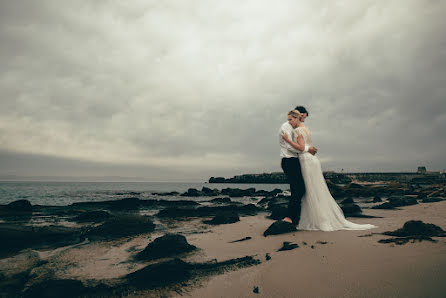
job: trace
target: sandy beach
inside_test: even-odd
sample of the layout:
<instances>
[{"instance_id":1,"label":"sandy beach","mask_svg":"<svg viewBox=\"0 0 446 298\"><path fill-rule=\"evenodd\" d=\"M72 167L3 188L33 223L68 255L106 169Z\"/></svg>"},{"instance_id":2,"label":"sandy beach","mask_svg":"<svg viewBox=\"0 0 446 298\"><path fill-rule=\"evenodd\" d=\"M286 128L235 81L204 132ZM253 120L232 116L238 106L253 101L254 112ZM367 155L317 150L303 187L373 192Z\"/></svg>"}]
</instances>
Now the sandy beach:
<instances>
[{"instance_id":1,"label":"sandy beach","mask_svg":"<svg viewBox=\"0 0 446 298\"><path fill-rule=\"evenodd\" d=\"M68 291L72 297L314 297L445 297L446 287L443 280L446 275L446 237L446 203L443 184L425 188L405 188L399 185L377 186L360 186L352 184L340 188L331 184L333 192L346 197L340 204L350 221L361 224L374 224L376 229L357 231L297 231L264 237L264 233L279 217L288 200L278 190L264 191L232 189L233 197L213 198L221 195L220 191L208 189L209 195L196 200L165 200L130 198L106 201L78 203L66 206L38 206L22 200L1 207L4 222L0 226L3 245L0 263L0 297L58 297ZM416 227L412 227L404 244L395 242L383 243L378 241L396 239L382 233L399 229L414 221L419 221ZM385 195L386 201L373 195L377 193ZM286 241L289 249L281 249Z\"/></svg>"},{"instance_id":2,"label":"sandy beach","mask_svg":"<svg viewBox=\"0 0 446 298\"><path fill-rule=\"evenodd\" d=\"M397 230L408 220L421 220L426 223L432 223L445 229L446 225L446 201L436 203L407 206L398 210L367 210L367 215L382 216L382 218L349 219L358 223L370 223L379 227L368 231L338 231L332 232L310 231L300 231L287 234L264 237L263 232L273 221L259 215L252 217L244 217L237 223L214 227L211 233L192 235L188 238L189 242L202 249L206 257L221 260L248 255L254 255L263 262L259 265L215 276L203 282L201 287L183 291L181 296L202 297L446 297L446 285L443 280L446 275L446 238L434 238L439 241L435 243L427 241L418 242L401 245L377 243L379 239L390 238L376 233ZM300 246L293 250L277 252L284 241L295 243ZM248 236L253 238L244 242L228 243ZM267 252L272 258L268 261L264 260ZM254 287L258 287L258 293L253 292Z\"/></svg>"}]
</instances>

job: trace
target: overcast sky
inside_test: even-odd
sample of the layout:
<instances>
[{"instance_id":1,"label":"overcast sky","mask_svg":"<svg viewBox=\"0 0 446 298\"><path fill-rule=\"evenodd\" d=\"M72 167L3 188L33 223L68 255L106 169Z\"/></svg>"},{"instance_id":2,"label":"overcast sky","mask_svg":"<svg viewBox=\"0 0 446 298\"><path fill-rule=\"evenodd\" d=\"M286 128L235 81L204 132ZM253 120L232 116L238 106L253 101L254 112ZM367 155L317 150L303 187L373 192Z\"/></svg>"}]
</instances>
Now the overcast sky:
<instances>
[{"instance_id":1,"label":"overcast sky","mask_svg":"<svg viewBox=\"0 0 446 298\"><path fill-rule=\"evenodd\" d=\"M303 0L277 1L140 0L128 1L45 1L0 0L0 175L93 176L109 175L143 177L153 181L205 181L211 176L231 176L240 174L279 171L278 129L285 120L287 112L297 105L305 105L311 114L305 123L311 130L324 170L369 171L415 171L417 166L424 165L430 170L446 170L446 17L446 1L378 1L374 0L330 1Z\"/></svg>"}]
</instances>

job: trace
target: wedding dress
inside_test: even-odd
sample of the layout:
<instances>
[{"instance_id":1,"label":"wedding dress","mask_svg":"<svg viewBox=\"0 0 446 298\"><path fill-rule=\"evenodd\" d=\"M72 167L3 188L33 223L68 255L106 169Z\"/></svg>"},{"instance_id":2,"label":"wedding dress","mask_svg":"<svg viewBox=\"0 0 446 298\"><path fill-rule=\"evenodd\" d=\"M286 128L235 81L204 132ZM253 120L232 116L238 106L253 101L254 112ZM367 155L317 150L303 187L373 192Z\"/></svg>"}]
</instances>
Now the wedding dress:
<instances>
[{"instance_id":1,"label":"wedding dress","mask_svg":"<svg viewBox=\"0 0 446 298\"><path fill-rule=\"evenodd\" d=\"M320 230L324 231L345 230L364 230L377 227L370 224L356 224L346 220L342 210L331 195L324 179L320 163L317 157L307 152L303 153L299 153L299 160L306 189L306 193L302 198L302 204L300 220L298 225L298 229L303 230ZM312 146L311 133L306 127L298 127L296 131L298 135L302 135L306 145Z\"/></svg>"}]
</instances>

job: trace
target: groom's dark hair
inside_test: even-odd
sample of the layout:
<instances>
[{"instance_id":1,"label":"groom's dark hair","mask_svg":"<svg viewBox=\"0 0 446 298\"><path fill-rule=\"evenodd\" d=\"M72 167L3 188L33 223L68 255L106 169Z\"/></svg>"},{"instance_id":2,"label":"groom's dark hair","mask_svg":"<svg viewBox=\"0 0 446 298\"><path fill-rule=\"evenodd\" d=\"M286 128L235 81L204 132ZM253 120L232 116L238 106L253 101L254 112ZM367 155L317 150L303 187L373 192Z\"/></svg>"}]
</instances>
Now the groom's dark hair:
<instances>
[{"instance_id":1,"label":"groom's dark hair","mask_svg":"<svg viewBox=\"0 0 446 298\"><path fill-rule=\"evenodd\" d=\"M301 113L306 113L308 117L309 115L309 114L305 107L301 106L296 106L295 110L297 110Z\"/></svg>"}]
</instances>

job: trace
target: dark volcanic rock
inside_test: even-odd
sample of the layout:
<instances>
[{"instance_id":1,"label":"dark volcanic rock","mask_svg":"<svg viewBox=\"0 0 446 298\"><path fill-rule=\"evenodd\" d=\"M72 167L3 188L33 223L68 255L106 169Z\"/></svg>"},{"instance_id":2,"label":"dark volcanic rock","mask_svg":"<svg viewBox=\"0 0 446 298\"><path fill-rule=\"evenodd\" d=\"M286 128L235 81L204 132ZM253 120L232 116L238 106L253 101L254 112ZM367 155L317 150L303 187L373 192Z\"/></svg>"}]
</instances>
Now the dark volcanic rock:
<instances>
[{"instance_id":1,"label":"dark volcanic rock","mask_svg":"<svg viewBox=\"0 0 446 298\"><path fill-rule=\"evenodd\" d=\"M161 210L157 215L159 217L180 218L187 217L202 217L213 216L227 212L235 212L239 214L248 215L253 215L260 211L261 209L252 204L240 206L236 205L216 206L207 206L196 208L178 208L174 207Z\"/></svg>"},{"instance_id":2,"label":"dark volcanic rock","mask_svg":"<svg viewBox=\"0 0 446 298\"><path fill-rule=\"evenodd\" d=\"M0 244L0 256L3 256L15 253L23 249L28 248L38 249L47 248L52 248L79 243L84 239L81 234L80 230L72 228L57 226L33 227L29 226L6 224L0 224Z\"/></svg>"},{"instance_id":3,"label":"dark volcanic rock","mask_svg":"<svg viewBox=\"0 0 446 298\"><path fill-rule=\"evenodd\" d=\"M391 232L383 232L384 235L404 237L409 236L421 235L426 236L437 236L441 237L446 236L445 231L439 227L433 224L426 224L421 221L412 220L405 223L402 228Z\"/></svg>"},{"instance_id":4,"label":"dark volcanic rock","mask_svg":"<svg viewBox=\"0 0 446 298\"><path fill-rule=\"evenodd\" d=\"M268 227L268 229L264 232L264 236L282 234L286 233L293 232L297 231L295 225L292 224L284 221L277 221Z\"/></svg>"},{"instance_id":5,"label":"dark volcanic rock","mask_svg":"<svg viewBox=\"0 0 446 298\"><path fill-rule=\"evenodd\" d=\"M179 195L179 193L175 191L171 192L162 192L158 193L156 192L152 193L152 195L163 196L174 196Z\"/></svg>"},{"instance_id":6,"label":"dark volcanic rock","mask_svg":"<svg viewBox=\"0 0 446 298\"><path fill-rule=\"evenodd\" d=\"M423 201L421 202L426 203L430 203L442 201L445 199L438 197L427 197L421 200Z\"/></svg>"},{"instance_id":7,"label":"dark volcanic rock","mask_svg":"<svg viewBox=\"0 0 446 298\"><path fill-rule=\"evenodd\" d=\"M111 201L109 203L111 209L116 210L134 210L139 209L140 205L140 201L138 198L134 197L130 198L126 198L121 200Z\"/></svg>"},{"instance_id":8,"label":"dark volcanic rock","mask_svg":"<svg viewBox=\"0 0 446 298\"><path fill-rule=\"evenodd\" d=\"M135 216L120 216L112 217L102 224L96 227L91 228L88 232L84 235L90 239L110 239L123 237L146 233L154 231L155 225L151 219L147 216L133 215Z\"/></svg>"},{"instance_id":9,"label":"dark volcanic rock","mask_svg":"<svg viewBox=\"0 0 446 298\"><path fill-rule=\"evenodd\" d=\"M221 194L230 196L231 197L238 197L251 196L255 196L256 190L255 188L242 189L234 188L224 188L226 189L222 189Z\"/></svg>"},{"instance_id":10,"label":"dark volcanic rock","mask_svg":"<svg viewBox=\"0 0 446 298\"><path fill-rule=\"evenodd\" d=\"M402 228L394 231L385 232L381 234L392 236L396 236L396 238L384 239L377 241L380 243L395 243L399 245L405 244L412 240L412 242L419 241L428 240L426 241L437 242L430 237L446 237L446 232L439 227L435 225L431 224L426 224L421 221L412 220L407 222L406 222Z\"/></svg>"},{"instance_id":11,"label":"dark volcanic rock","mask_svg":"<svg viewBox=\"0 0 446 298\"><path fill-rule=\"evenodd\" d=\"M195 197L203 196L206 194L198 190L193 188L190 188L184 193L180 195L182 196Z\"/></svg>"},{"instance_id":12,"label":"dark volcanic rock","mask_svg":"<svg viewBox=\"0 0 446 298\"><path fill-rule=\"evenodd\" d=\"M387 200L389 201L371 208L374 209L394 209L398 207L413 205L418 204L418 202L416 198L406 197L391 197Z\"/></svg>"},{"instance_id":13,"label":"dark volcanic rock","mask_svg":"<svg viewBox=\"0 0 446 298\"><path fill-rule=\"evenodd\" d=\"M293 243L289 242L283 242L283 246L277 251L282 251L291 250L299 247L298 244Z\"/></svg>"},{"instance_id":14,"label":"dark volcanic rock","mask_svg":"<svg viewBox=\"0 0 446 298\"><path fill-rule=\"evenodd\" d=\"M221 198L216 198L209 201L210 202L219 204L230 203L232 202L230 198L228 197L223 197Z\"/></svg>"},{"instance_id":15,"label":"dark volcanic rock","mask_svg":"<svg viewBox=\"0 0 446 298\"><path fill-rule=\"evenodd\" d=\"M109 213L110 212L99 210L95 211L88 211L80 213L77 217L74 218L74 221L79 222L100 222L104 221L108 219L113 216Z\"/></svg>"},{"instance_id":16,"label":"dark volcanic rock","mask_svg":"<svg viewBox=\"0 0 446 298\"><path fill-rule=\"evenodd\" d=\"M136 255L136 259L143 260L152 260L160 258L176 256L180 254L192 251L196 249L196 247L189 244L184 236L177 234L167 234L163 236L155 239L153 242L149 243L145 249Z\"/></svg>"},{"instance_id":17,"label":"dark volcanic rock","mask_svg":"<svg viewBox=\"0 0 446 298\"><path fill-rule=\"evenodd\" d=\"M129 284L138 289L151 289L185 281L194 276L205 276L215 272L220 272L225 270L245 267L260 264L259 260L254 259L250 256L245 256L247 257L232 259L221 262L191 263L191 264L183 261L179 259L175 259L150 265L147 266L126 276Z\"/></svg>"},{"instance_id":18,"label":"dark volcanic rock","mask_svg":"<svg viewBox=\"0 0 446 298\"><path fill-rule=\"evenodd\" d=\"M8 204L7 207L10 211L19 212L32 212L33 208L31 204L28 200L16 200L18 201L14 201Z\"/></svg>"},{"instance_id":19,"label":"dark volcanic rock","mask_svg":"<svg viewBox=\"0 0 446 298\"><path fill-rule=\"evenodd\" d=\"M201 192L205 194L207 196L216 196L220 194L221 193L217 190L219 189L211 189L206 187L202 187L202 188Z\"/></svg>"},{"instance_id":20,"label":"dark volcanic rock","mask_svg":"<svg viewBox=\"0 0 446 298\"><path fill-rule=\"evenodd\" d=\"M183 261L179 259L174 259L168 261L149 265L141 269L127 275L127 279L131 285L139 289L150 289L154 288L184 281L190 278L191 274L192 265Z\"/></svg>"},{"instance_id":21,"label":"dark volcanic rock","mask_svg":"<svg viewBox=\"0 0 446 298\"><path fill-rule=\"evenodd\" d=\"M352 197L348 197L350 198L345 199L340 203L342 204L353 204L355 203Z\"/></svg>"},{"instance_id":22,"label":"dark volcanic rock","mask_svg":"<svg viewBox=\"0 0 446 298\"><path fill-rule=\"evenodd\" d=\"M351 217L362 213L362 211L360 207L358 205L354 204L345 204L341 206L341 208L344 214L344 216L349 217Z\"/></svg>"},{"instance_id":23,"label":"dark volcanic rock","mask_svg":"<svg viewBox=\"0 0 446 298\"><path fill-rule=\"evenodd\" d=\"M74 297L79 297L87 293L87 288L83 285L81 281L77 280L61 279L56 280L47 280L40 283L34 285L27 289L23 296L26 298L39 298L43 297L47 298Z\"/></svg>"},{"instance_id":24,"label":"dark volcanic rock","mask_svg":"<svg viewBox=\"0 0 446 298\"><path fill-rule=\"evenodd\" d=\"M227 224L234 223L240 221L238 214L234 212L227 212L215 216L212 220L204 221L203 222L203 223L215 225L222 224Z\"/></svg>"},{"instance_id":25,"label":"dark volcanic rock","mask_svg":"<svg viewBox=\"0 0 446 298\"><path fill-rule=\"evenodd\" d=\"M373 201L373 203L382 202L382 201L381 197L377 196L374 196Z\"/></svg>"}]
</instances>

